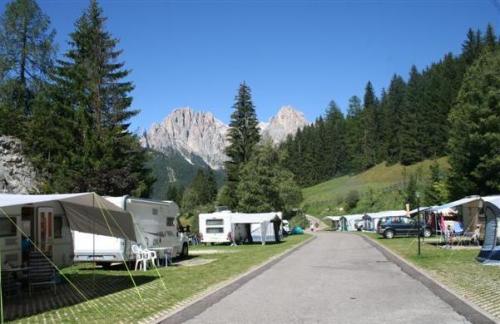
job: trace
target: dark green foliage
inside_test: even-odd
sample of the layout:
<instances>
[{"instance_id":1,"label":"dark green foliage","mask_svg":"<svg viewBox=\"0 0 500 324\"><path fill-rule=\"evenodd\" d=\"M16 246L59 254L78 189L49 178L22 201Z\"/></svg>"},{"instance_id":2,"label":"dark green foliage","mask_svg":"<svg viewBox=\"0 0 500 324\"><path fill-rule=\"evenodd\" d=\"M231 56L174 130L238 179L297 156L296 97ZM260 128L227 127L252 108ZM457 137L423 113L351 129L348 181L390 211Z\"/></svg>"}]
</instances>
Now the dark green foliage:
<instances>
[{"instance_id":1,"label":"dark green foliage","mask_svg":"<svg viewBox=\"0 0 500 324\"><path fill-rule=\"evenodd\" d=\"M475 194L486 195L500 192L500 50L486 51L474 64L468 71L464 80L458 96L457 103L449 115L451 125L449 145L449 159L452 169L449 179L449 188L452 198Z\"/></svg>"},{"instance_id":2,"label":"dark green foliage","mask_svg":"<svg viewBox=\"0 0 500 324\"><path fill-rule=\"evenodd\" d=\"M365 92L364 96L362 118L363 132L359 135L363 138L362 147L362 168L367 169L378 163L378 148L380 143L381 133L379 107L379 103L374 91L372 84L368 82L365 88Z\"/></svg>"},{"instance_id":3,"label":"dark green foliage","mask_svg":"<svg viewBox=\"0 0 500 324\"><path fill-rule=\"evenodd\" d=\"M152 187L151 198L163 200L167 199L167 192L172 186L187 187L192 182L198 171L198 169L207 169L210 167L203 160L203 159L197 156L191 156L191 160L193 164L189 163L178 151L172 150L165 153L150 150L151 158L147 164L147 167L151 169L154 177L156 180ZM225 173L221 170L215 170L215 174L219 186L224 181Z\"/></svg>"},{"instance_id":4,"label":"dark green foliage","mask_svg":"<svg viewBox=\"0 0 500 324\"><path fill-rule=\"evenodd\" d=\"M422 77L414 65L411 70L406 92L406 100L402 102L402 110L400 123L398 126L399 130L398 134L399 148L399 161L404 165L409 165L419 161L423 160L421 146L422 135L419 131L422 127L422 104L421 100L422 90Z\"/></svg>"},{"instance_id":5,"label":"dark green foliage","mask_svg":"<svg viewBox=\"0 0 500 324\"><path fill-rule=\"evenodd\" d=\"M25 139L24 128L25 122L31 114L36 96L42 91L53 65L53 60L55 53L55 47L53 43L55 32L50 29L50 19L41 10L36 2L32 0L14 0L6 5L5 10L0 20L0 134L10 134Z\"/></svg>"},{"instance_id":6,"label":"dark green foliage","mask_svg":"<svg viewBox=\"0 0 500 324\"><path fill-rule=\"evenodd\" d=\"M40 134L41 138L33 139L32 153L35 160L42 161L54 146L51 142L54 134L44 132L45 114L59 116L58 125L54 125L51 129L64 133L63 145L66 150L65 155L57 154L58 160L53 161L63 176L59 179L52 178L51 166L41 164L42 170L46 171L49 191L66 192L78 192L93 191L101 194L112 195L133 194L137 196L147 196L153 180L145 166L148 157L144 149L140 146L138 137L130 132L128 120L139 112L130 108L132 99L129 95L133 88L132 82L124 81L129 72L123 68L124 64L117 61L121 51L115 49L117 42L105 29L102 11L96 1L92 1L75 25L76 30L70 35L69 47L64 60L59 61L55 72L52 96L43 100L45 109L35 116L32 125L34 133Z\"/></svg>"},{"instance_id":7,"label":"dark green foliage","mask_svg":"<svg viewBox=\"0 0 500 324\"><path fill-rule=\"evenodd\" d=\"M199 169L196 175L190 185L186 189L183 194L182 199L182 204L183 212L189 212L199 206L212 205L215 201L217 197L217 185L214 172L210 169L207 170Z\"/></svg>"},{"instance_id":8,"label":"dark green foliage","mask_svg":"<svg viewBox=\"0 0 500 324\"><path fill-rule=\"evenodd\" d=\"M251 90L245 83L241 83L239 88L238 93L235 99L235 103L233 107L234 111L231 116L231 120L229 126L228 137L229 145L225 151L230 160L225 163L227 178L227 182L228 190L226 190L226 202L228 207L235 209L238 205L238 199L236 195L236 189L238 185L240 176L239 174L243 165L249 161L252 156L255 146L260 140L260 135L258 126L258 122L254 106L251 97Z\"/></svg>"},{"instance_id":9,"label":"dark green foliage","mask_svg":"<svg viewBox=\"0 0 500 324\"><path fill-rule=\"evenodd\" d=\"M431 206L440 205L444 203L448 200L448 195L446 183L446 178L445 174L441 168L436 160L429 166L430 172L430 177L424 189L424 197L423 204L426 206Z\"/></svg>"},{"instance_id":10,"label":"dark green foliage","mask_svg":"<svg viewBox=\"0 0 500 324\"><path fill-rule=\"evenodd\" d=\"M400 135L402 131L403 120L406 108L406 85L401 76L394 75L391 81L389 89L387 94L382 102L382 106L384 119L383 129L384 127L384 140L387 162L392 164L401 161L402 148L403 144Z\"/></svg>"},{"instance_id":11,"label":"dark green foliage","mask_svg":"<svg viewBox=\"0 0 500 324\"><path fill-rule=\"evenodd\" d=\"M357 205L360 199L360 195L358 191L356 190L351 190L347 195L345 199L345 209L348 211L354 209Z\"/></svg>"},{"instance_id":12,"label":"dark green foliage","mask_svg":"<svg viewBox=\"0 0 500 324\"><path fill-rule=\"evenodd\" d=\"M182 201L185 188L181 186L179 186L175 183L174 183L169 186L166 196L167 200L173 201L179 206L181 206Z\"/></svg>"},{"instance_id":13,"label":"dark green foliage","mask_svg":"<svg viewBox=\"0 0 500 324\"><path fill-rule=\"evenodd\" d=\"M255 153L250 160L241 170L240 181L237 188L238 206L238 211L253 213L258 212L281 211L286 212L299 207L302 200L302 194L300 189L295 182L293 174L289 171L281 167L279 152L273 148L272 143L265 143L258 147Z\"/></svg>"},{"instance_id":14,"label":"dark green foliage","mask_svg":"<svg viewBox=\"0 0 500 324\"><path fill-rule=\"evenodd\" d=\"M411 173L404 189L405 198L405 202L410 205L410 210L413 209L417 208L419 204L418 189L417 185L418 179L416 175Z\"/></svg>"}]
</instances>

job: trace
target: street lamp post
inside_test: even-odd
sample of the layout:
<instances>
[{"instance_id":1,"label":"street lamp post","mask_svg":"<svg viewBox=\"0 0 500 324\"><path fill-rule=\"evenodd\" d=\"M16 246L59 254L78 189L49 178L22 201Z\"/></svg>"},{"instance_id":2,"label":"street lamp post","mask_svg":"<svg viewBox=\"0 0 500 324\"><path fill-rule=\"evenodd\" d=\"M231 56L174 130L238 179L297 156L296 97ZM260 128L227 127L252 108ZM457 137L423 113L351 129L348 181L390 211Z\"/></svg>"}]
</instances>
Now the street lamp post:
<instances>
[{"instance_id":1,"label":"street lamp post","mask_svg":"<svg viewBox=\"0 0 500 324\"><path fill-rule=\"evenodd\" d=\"M416 192L417 211L418 233L417 235L418 239L418 256L422 255L421 254L421 233L422 227L421 229L420 212L420 202L419 200L420 196L419 192Z\"/></svg>"}]
</instances>

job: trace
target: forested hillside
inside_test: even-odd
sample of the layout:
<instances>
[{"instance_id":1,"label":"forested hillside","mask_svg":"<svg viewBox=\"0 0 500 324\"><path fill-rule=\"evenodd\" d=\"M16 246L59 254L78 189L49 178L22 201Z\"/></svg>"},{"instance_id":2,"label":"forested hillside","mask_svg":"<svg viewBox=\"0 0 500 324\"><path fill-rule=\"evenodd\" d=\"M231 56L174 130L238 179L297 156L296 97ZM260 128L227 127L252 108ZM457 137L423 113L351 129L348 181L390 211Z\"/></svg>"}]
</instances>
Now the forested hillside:
<instances>
[{"instance_id":1,"label":"forested hillside","mask_svg":"<svg viewBox=\"0 0 500 324\"><path fill-rule=\"evenodd\" d=\"M422 193L418 203L422 205L432 205L446 202L447 196L445 185L446 175L450 168L446 157L434 161L426 160L410 166L404 166L399 163L391 165L381 163L367 170L355 175L346 175L303 189L303 195L304 199L302 207L308 214L319 216L338 215L352 213L397 209L403 209L408 198L412 199L415 191Z\"/></svg>"},{"instance_id":2,"label":"forested hillside","mask_svg":"<svg viewBox=\"0 0 500 324\"><path fill-rule=\"evenodd\" d=\"M319 117L312 125L304 128L293 137L289 137L282 147L286 154L285 166L294 173L298 182L303 186L310 186L335 177L361 172L385 161L390 165L398 163L410 165L420 161L442 157L449 153L448 144L452 123L449 118L450 112L457 103L457 98L467 71L481 56L495 51L499 43L492 26L488 25L485 33L469 30L459 55L447 54L439 61L419 71L415 66L410 67L408 76L394 75L389 85L377 95L371 83L367 82L363 99L355 95L351 99L345 115L333 100L329 105L324 116Z\"/></svg>"}]
</instances>

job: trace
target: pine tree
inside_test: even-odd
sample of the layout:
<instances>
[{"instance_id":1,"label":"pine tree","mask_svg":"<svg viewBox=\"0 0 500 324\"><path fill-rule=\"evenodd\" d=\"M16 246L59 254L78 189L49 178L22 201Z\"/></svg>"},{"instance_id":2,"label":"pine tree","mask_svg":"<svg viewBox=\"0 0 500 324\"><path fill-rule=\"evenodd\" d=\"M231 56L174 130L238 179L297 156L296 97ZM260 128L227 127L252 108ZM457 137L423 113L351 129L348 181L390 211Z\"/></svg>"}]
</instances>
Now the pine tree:
<instances>
[{"instance_id":1,"label":"pine tree","mask_svg":"<svg viewBox=\"0 0 500 324\"><path fill-rule=\"evenodd\" d=\"M362 136L363 140L362 150L363 154L363 169L367 169L375 165L378 161L377 153L380 136L379 130L380 128L378 124L379 120L378 113L378 100L374 92L371 82L369 81L366 86L365 91L364 99L363 103L364 107L362 115L363 117L363 132Z\"/></svg>"},{"instance_id":2,"label":"pine tree","mask_svg":"<svg viewBox=\"0 0 500 324\"><path fill-rule=\"evenodd\" d=\"M352 172L363 170L363 132L364 134L362 116L363 110L360 99L356 96L354 96L349 99L349 106L346 118L347 149L348 163L347 169Z\"/></svg>"},{"instance_id":3,"label":"pine tree","mask_svg":"<svg viewBox=\"0 0 500 324\"><path fill-rule=\"evenodd\" d=\"M421 100L422 91L421 90L421 76L415 66L413 66L410 73L410 77L408 82L405 102L403 104L404 109L402 112L399 134L400 148L399 146L400 162L404 165L410 165L423 159L420 140L421 140L419 129L422 127L420 118Z\"/></svg>"},{"instance_id":4,"label":"pine tree","mask_svg":"<svg viewBox=\"0 0 500 324\"><path fill-rule=\"evenodd\" d=\"M346 164L346 138L345 119L340 109L334 101L331 101L327 109L325 119L325 144L323 147L325 155L326 168L321 180L325 180L342 173L347 169Z\"/></svg>"},{"instance_id":5,"label":"pine tree","mask_svg":"<svg viewBox=\"0 0 500 324\"><path fill-rule=\"evenodd\" d=\"M5 11L0 19L0 132L23 137L24 133L23 122L31 115L33 102L36 96L40 91L47 79L52 66L55 53L55 47L53 41L55 33L50 27L50 19L41 10L35 0L14 0L6 5Z\"/></svg>"},{"instance_id":6,"label":"pine tree","mask_svg":"<svg viewBox=\"0 0 500 324\"><path fill-rule=\"evenodd\" d=\"M129 94L134 88L132 83L124 80L129 74L128 70L123 69L124 63L118 61L121 51L116 49L118 41L105 30L105 18L97 1L92 0L89 6L75 24L76 29L70 36L69 48L64 59L59 61L56 69L55 80L59 92L67 95L60 97L60 105L70 107L73 111L77 127L75 131L73 147L67 149L73 150L73 158L71 162L72 184L67 191L94 191L101 194L118 195L131 194L146 196L153 180L144 165L148 157L144 149L140 146L138 137L128 130L130 118L136 115L139 111L130 109L132 99Z\"/></svg>"},{"instance_id":7,"label":"pine tree","mask_svg":"<svg viewBox=\"0 0 500 324\"><path fill-rule=\"evenodd\" d=\"M484 39L484 47L488 50L492 51L496 49L498 45L497 44L497 38L492 24L488 24L487 27Z\"/></svg>"},{"instance_id":8,"label":"pine tree","mask_svg":"<svg viewBox=\"0 0 500 324\"><path fill-rule=\"evenodd\" d=\"M500 192L500 103L498 99L500 95L500 50L486 51L467 72L458 96L457 103L451 112L449 117L451 125L449 144L449 160L451 167L449 179L449 188L452 198L457 198L465 195L478 194L483 195L494 194Z\"/></svg>"},{"instance_id":9,"label":"pine tree","mask_svg":"<svg viewBox=\"0 0 500 324\"><path fill-rule=\"evenodd\" d=\"M236 195L236 190L239 180L239 172L243 165L249 161L253 153L255 145L260 141L260 137L257 118L254 106L251 97L251 90L245 83L241 83L239 88L238 93L235 99L234 110L231 116L231 120L229 125L228 138L229 144L225 151L230 160L226 162L227 184L228 187L227 192L228 195L227 204L232 210L238 206L238 199Z\"/></svg>"},{"instance_id":10,"label":"pine tree","mask_svg":"<svg viewBox=\"0 0 500 324\"><path fill-rule=\"evenodd\" d=\"M481 49L481 42L480 37L478 40L477 34L471 29L469 29L467 33L465 42L462 45L462 56L465 61L467 65L471 65L474 61L479 56Z\"/></svg>"},{"instance_id":11,"label":"pine tree","mask_svg":"<svg viewBox=\"0 0 500 324\"><path fill-rule=\"evenodd\" d=\"M386 149L387 161L392 164L401 161L401 148L403 144L401 141L402 119L406 111L406 85L402 77L397 75L394 75L391 81L386 99L384 105L384 141Z\"/></svg>"}]
</instances>

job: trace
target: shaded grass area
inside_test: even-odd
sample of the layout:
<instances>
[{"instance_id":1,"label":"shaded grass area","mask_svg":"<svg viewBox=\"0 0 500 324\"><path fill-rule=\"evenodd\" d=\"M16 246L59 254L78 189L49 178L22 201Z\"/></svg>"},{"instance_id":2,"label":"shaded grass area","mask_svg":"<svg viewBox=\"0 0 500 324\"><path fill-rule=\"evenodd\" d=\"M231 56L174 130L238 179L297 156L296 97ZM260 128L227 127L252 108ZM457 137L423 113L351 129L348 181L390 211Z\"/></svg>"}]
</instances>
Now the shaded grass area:
<instances>
[{"instance_id":1,"label":"shaded grass area","mask_svg":"<svg viewBox=\"0 0 500 324\"><path fill-rule=\"evenodd\" d=\"M429 167L432 163L431 159L409 166L403 166L400 164L396 164L388 166L384 163L379 164L359 174L345 176L334 178L328 181L303 189L304 200L302 206L307 213L316 216L334 215L337 207L339 207L338 201L345 198L350 191L355 190L362 194L372 191L377 191L374 195L373 200L378 200L375 207L381 209L402 209L401 203L402 199L397 194L397 189L402 186L405 180L404 174L420 173L424 176L427 176L429 172ZM437 160L439 164L443 169L447 169L449 166L446 158L441 158Z\"/></svg>"},{"instance_id":2,"label":"shaded grass area","mask_svg":"<svg viewBox=\"0 0 500 324\"><path fill-rule=\"evenodd\" d=\"M500 266L487 266L480 263L475 259L479 252L479 249L457 249L457 247L450 249L445 249L430 243L430 242L422 244L421 256L417 256L417 238L397 238L389 240L381 238L379 235L372 233L363 233L394 252L416 266L424 270L433 277L453 290L459 295L471 301L491 314L500 320Z\"/></svg>"},{"instance_id":3,"label":"shaded grass area","mask_svg":"<svg viewBox=\"0 0 500 324\"><path fill-rule=\"evenodd\" d=\"M192 250L203 250L236 251L236 253L221 253L201 255L197 258L214 259L213 262L199 266L187 267L174 266L150 270L146 272L131 272L138 288L134 288L127 271L124 267L114 267L110 270L95 269L87 264L72 267L62 270L81 291L88 291L88 297L92 296L91 292L94 288L101 291L108 291L110 294L104 294L95 293L96 298L80 302L68 307L64 307L48 311L29 317L19 318L18 322L35 323L41 322L90 323L121 322L138 322L154 315L161 311L171 308L214 285L230 279L244 272L276 255L284 252L309 238L310 235L288 236L282 243L263 246L256 244L233 247L227 246L197 246ZM46 296L47 301L54 298L52 294L48 292Z\"/></svg>"}]
</instances>

